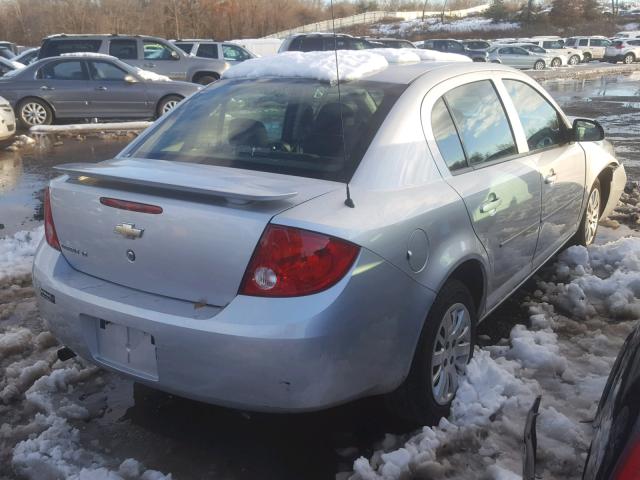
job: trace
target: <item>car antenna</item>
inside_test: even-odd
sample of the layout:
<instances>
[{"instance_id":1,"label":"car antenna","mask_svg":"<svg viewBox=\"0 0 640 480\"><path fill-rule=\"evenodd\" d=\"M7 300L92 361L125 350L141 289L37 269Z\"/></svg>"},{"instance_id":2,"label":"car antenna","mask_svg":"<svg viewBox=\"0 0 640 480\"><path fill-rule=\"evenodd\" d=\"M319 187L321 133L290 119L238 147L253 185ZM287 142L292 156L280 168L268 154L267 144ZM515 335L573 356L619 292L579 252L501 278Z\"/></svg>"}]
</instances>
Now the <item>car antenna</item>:
<instances>
[{"instance_id":1,"label":"car antenna","mask_svg":"<svg viewBox=\"0 0 640 480\"><path fill-rule=\"evenodd\" d=\"M337 37L335 29L335 21L333 0L330 0L332 23L332 28L334 40L334 50L336 66L336 78L338 94L338 100L340 109L340 120L342 136L343 150L343 159L346 167L347 161L347 156L345 134L343 115L343 106L341 96L340 82L337 47ZM349 182L347 180L346 185L346 198L344 202L345 205L350 208L356 208L350 194Z\"/></svg>"}]
</instances>

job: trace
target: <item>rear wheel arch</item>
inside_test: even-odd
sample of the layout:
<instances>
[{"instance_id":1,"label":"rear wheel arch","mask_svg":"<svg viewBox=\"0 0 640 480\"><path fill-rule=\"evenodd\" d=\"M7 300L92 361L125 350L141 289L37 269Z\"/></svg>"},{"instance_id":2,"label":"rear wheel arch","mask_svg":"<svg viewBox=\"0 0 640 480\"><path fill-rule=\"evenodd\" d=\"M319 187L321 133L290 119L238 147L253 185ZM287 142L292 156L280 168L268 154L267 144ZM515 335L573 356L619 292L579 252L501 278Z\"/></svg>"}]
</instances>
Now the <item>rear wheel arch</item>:
<instances>
[{"instance_id":1,"label":"rear wheel arch","mask_svg":"<svg viewBox=\"0 0 640 480\"><path fill-rule=\"evenodd\" d=\"M198 71L193 74L191 82L196 83L201 83L202 80L208 78L212 78L214 82L220 79L220 74L216 72L212 71Z\"/></svg>"},{"instance_id":2,"label":"rear wheel arch","mask_svg":"<svg viewBox=\"0 0 640 480\"><path fill-rule=\"evenodd\" d=\"M600 184L601 198L601 203L600 207L602 213L609 200L611 185L613 178L613 172L618 166L614 164L609 164L598 174L596 178L598 179Z\"/></svg>"},{"instance_id":3,"label":"rear wheel arch","mask_svg":"<svg viewBox=\"0 0 640 480\"><path fill-rule=\"evenodd\" d=\"M468 288L471 294L473 299L477 317L479 318L484 304L487 281L486 271L484 266L480 260L473 258L469 258L458 264L443 283L443 285L452 279L458 280Z\"/></svg>"},{"instance_id":4,"label":"rear wheel arch","mask_svg":"<svg viewBox=\"0 0 640 480\"><path fill-rule=\"evenodd\" d=\"M178 99L179 98L181 102L185 98L183 95L170 93L172 94L167 94L162 97L157 101L156 106L156 114L159 118L162 114L162 112L161 112L163 104L166 100L174 98Z\"/></svg>"}]
</instances>

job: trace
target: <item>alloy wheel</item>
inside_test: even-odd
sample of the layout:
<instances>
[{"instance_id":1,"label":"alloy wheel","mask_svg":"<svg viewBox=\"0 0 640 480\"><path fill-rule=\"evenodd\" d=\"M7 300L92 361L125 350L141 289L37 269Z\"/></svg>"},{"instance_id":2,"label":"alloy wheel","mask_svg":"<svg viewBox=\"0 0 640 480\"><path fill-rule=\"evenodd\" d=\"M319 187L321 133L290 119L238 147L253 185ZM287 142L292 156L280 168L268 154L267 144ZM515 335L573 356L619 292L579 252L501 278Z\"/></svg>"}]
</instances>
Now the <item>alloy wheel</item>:
<instances>
[{"instance_id":1,"label":"alloy wheel","mask_svg":"<svg viewBox=\"0 0 640 480\"><path fill-rule=\"evenodd\" d=\"M46 122L47 116L47 112L45 108L40 104L35 102L29 102L22 107L21 112L21 117L25 123L31 126L38 125L42 125Z\"/></svg>"},{"instance_id":2,"label":"alloy wheel","mask_svg":"<svg viewBox=\"0 0 640 480\"><path fill-rule=\"evenodd\" d=\"M600 213L600 191L596 188L594 188L589 197L587 205L585 227L585 243L588 245L592 243L596 234L598 226Z\"/></svg>"},{"instance_id":3,"label":"alloy wheel","mask_svg":"<svg viewBox=\"0 0 640 480\"><path fill-rule=\"evenodd\" d=\"M464 374L471 354L471 316L466 306L461 303L455 303L445 313L436 334L431 362L431 383L433 396L436 402L441 405L447 405L453 398L457 390L460 376Z\"/></svg>"},{"instance_id":4,"label":"alloy wheel","mask_svg":"<svg viewBox=\"0 0 640 480\"><path fill-rule=\"evenodd\" d=\"M624 57L624 63L626 64L630 64L634 62L634 56L629 54Z\"/></svg>"},{"instance_id":5,"label":"alloy wheel","mask_svg":"<svg viewBox=\"0 0 640 480\"><path fill-rule=\"evenodd\" d=\"M534 69L537 70L542 70L546 67L545 66L544 62L540 61L539 61L534 64Z\"/></svg>"},{"instance_id":6,"label":"alloy wheel","mask_svg":"<svg viewBox=\"0 0 640 480\"><path fill-rule=\"evenodd\" d=\"M551 66L554 67L560 67L561 65L561 60L557 58L555 59L553 59Z\"/></svg>"},{"instance_id":7,"label":"alloy wheel","mask_svg":"<svg viewBox=\"0 0 640 480\"><path fill-rule=\"evenodd\" d=\"M579 57L574 55L575 56L571 56L568 62L569 64L573 66L578 64L580 61Z\"/></svg>"},{"instance_id":8,"label":"alloy wheel","mask_svg":"<svg viewBox=\"0 0 640 480\"><path fill-rule=\"evenodd\" d=\"M177 106L179 102L178 100L169 100L163 104L162 108L162 112L161 112L163 115L167 113Z\"/></svg>"}]
</instances>

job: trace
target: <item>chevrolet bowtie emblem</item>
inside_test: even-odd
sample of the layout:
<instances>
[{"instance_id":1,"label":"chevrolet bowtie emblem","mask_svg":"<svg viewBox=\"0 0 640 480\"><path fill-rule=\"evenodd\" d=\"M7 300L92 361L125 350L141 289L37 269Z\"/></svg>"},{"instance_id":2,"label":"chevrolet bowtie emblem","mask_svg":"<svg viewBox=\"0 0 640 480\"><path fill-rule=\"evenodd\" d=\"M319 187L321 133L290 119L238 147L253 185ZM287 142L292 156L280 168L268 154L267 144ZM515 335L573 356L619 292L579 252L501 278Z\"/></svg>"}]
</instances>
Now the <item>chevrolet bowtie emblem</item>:
<instances>
[{"instance_id":1,"label":"chevrolet bowtie emblem","mask_svg":"<svg viewBox=\"0 0 640 480\"><path fill-rule=\"evenodd\" d=\"M145 229L135 228L135 224L123 223L117 225L114 229L114 233L121 235L126 238L131 239L141 238Z\"/></svg>"}]
</instances>

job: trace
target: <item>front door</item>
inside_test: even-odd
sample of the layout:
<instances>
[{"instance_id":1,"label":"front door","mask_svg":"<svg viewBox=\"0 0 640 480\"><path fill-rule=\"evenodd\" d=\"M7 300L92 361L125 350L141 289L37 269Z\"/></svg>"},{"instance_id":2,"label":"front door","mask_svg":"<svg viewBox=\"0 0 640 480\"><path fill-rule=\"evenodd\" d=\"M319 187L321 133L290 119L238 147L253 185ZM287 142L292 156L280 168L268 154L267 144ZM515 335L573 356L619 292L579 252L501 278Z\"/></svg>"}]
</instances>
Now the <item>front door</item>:
<instances>
[{"instance_id":1,"label":"front door","mask_svg":"<svg viewBox=\"0 0 640 480\"><path fill-rule=\"evenodd\" d=\"M127 63L158 74L167 76L174 80L187 81L186 63L177 49L173 48L162 42L150 40L142 40L142 58L135 61L131 61L127 60Z\"/></svg>"},{"instance_id":2,"label":"front door","mask_svg":"<svg viewBox=\"0 0 640 480\"><path fill-rule=\"evenodd\" d=\"M540 234L535 255L534 266L539 265L563 245L575 233L582 209L585 177L585 153L578 143L568 141L568 128L560 114L544 95L534 87L520 80L510 79L503 79L503 83L516 110L526 137L529 150L529 158L536 164L541 176L542 187L540 228Z\"/></svg>"},{"instance_id":3,"label":"front door","mask_svg":"<svg viewBox=\"0 0 640 480\"><path fill-rule=\"evenodd\" d=\"M438 147L452 174L446 181L456 190L463 200L475 232L487 252L490 262L489 290L487 297L487 308L492 308L531 273L533 257L538 236L539 226L541 185L538 169L532 158L518 156L518 150L510 124L492 81L482 80L462 85L447 92L434 106L432 113L432 126Z\"/></svg>"}]
</instances>

